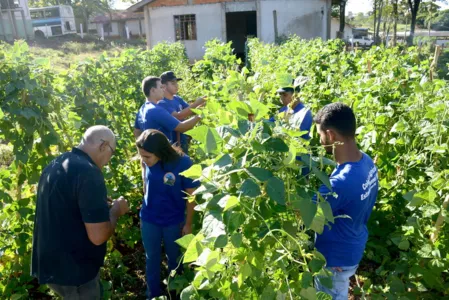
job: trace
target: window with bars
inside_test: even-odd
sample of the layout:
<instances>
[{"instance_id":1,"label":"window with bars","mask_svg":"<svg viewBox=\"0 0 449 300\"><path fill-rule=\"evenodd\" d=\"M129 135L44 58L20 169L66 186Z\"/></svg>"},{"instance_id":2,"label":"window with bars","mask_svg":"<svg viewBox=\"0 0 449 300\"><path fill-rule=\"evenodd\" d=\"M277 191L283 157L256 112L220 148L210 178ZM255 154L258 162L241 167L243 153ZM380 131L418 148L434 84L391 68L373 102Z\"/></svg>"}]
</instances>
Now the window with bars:
<instances>
[{"instance_id":1,"label":"window with bars","mask_svg":"<svg viewBox=\"0 0 449 300\"><path fill-rule=\"evenodd\" d=\"M183 40L197 40L196 23L196 16L193 14L189 15L178 15L174 16L176 41Z\"/></svg>"}]
</instances>

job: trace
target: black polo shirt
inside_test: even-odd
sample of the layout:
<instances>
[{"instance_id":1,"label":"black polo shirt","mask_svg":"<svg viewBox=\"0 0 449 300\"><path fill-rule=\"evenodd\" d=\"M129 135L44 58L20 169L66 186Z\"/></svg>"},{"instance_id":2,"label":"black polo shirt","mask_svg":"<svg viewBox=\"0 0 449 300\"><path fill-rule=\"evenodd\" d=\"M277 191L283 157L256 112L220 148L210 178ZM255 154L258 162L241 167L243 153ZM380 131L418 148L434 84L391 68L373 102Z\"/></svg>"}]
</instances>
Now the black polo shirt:
<instances>
[{"instance_id":1,"label":"black polo shirt","mask_svg":"<svg viewBox=\"0 0 449 300\"><path fill-rule=\"evenodd\" d=\"M94 278L103 264L106 251L106 243L96 247L89 239L84 223L99 223L109 221L109 210L107 202L107 191L103 175L101 171L87 154L78 148L74 148L71 152L64 153L49 164L44 170L38 185L36 211L34 229L31 274L38 278L40 284L50 283L54 284L76 286L86 283Z\"/></svg>"}]
</instances>

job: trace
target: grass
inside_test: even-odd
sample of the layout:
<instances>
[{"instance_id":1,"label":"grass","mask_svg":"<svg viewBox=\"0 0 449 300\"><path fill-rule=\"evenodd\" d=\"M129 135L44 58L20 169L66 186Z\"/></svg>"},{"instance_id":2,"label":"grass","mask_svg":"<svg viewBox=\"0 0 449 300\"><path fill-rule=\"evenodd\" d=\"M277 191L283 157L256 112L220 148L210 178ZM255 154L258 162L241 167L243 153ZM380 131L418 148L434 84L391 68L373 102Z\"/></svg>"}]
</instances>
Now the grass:
<instances>
[{"instance_id":1,"label":"grass","mask_svg":"<svg viewBox=\"0 0 449 300\"><path fill-rule=\"evenodd\" d=\"M121 40L107 40L103 41L99 40L97 36L89 35L85 36L83 40L78 35L67 35L67 36L44 39L37 39L31 42L30 43L30 52L37 58L48 58L56 71L63 71L70 68L71 64L93 58L99 57L102 53L106 52L110 54L115 52L119 52L129 47L145 49L145 39Z\"/></svg>"}]
</instances>

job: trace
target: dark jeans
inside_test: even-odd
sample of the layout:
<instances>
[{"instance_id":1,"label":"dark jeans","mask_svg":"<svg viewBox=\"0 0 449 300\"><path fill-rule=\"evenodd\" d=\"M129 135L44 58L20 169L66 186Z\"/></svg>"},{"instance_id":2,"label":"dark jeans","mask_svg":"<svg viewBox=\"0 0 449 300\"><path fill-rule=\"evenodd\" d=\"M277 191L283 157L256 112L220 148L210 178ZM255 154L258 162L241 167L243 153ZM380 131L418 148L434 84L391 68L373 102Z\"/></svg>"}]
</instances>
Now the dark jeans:
<instances>
[{"instance_id":1,"label":"dark jeans","mask_svg":"<svg viewBox=\"0 0 449 300\"><path fill-rule=\"evenodd\" d=\"M54 284L48 284L48 286L65 300L101 300L103 295L103 290L101 282L98 274L95 278L88 282L79 286L66 286Z\"/></svg>"},{"instance_id":2,"label":"dark jeans","mask_svg":"<svg viewBox=\"0 0 449 300\"><path fill-rule=\"evenodd\" d=\"M152 298L161 296L162 292L160 287L161 281L161 242L163 241L165 250L168 260L168 266L169 272L178 268L178 259L180 256L180 251L179 246L174 242L181 237L181 231L182 225L180 224L169 226L158 226L141 220L141 227L142 239L146 254L146 268L147 290L147 297L151 299ZM180 270L181 266L177 269Z\"/></svg>"}]
</instances>

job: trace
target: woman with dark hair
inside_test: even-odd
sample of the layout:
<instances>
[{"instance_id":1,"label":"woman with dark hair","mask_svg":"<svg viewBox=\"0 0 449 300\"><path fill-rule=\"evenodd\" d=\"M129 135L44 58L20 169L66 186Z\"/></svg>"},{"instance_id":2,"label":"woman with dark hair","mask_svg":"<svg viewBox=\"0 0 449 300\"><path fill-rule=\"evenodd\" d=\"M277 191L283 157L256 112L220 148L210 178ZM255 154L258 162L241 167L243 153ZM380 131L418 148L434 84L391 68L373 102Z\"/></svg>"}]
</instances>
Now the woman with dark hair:
<instances>
[{"instance_id":1,"label":"woman with dark hair","mask_svg":"<svg viewBox=\"0 0 449 300\"><path fill-rule=\"evenodd\" d=\"M177 148L172 146L164 134L157 130L149 129L143 132L136 141L137 147L145 168L142 174L145 188L145 196L140 214L142 239L146 254L146 268L147 292L149 299L161 296L161 280L160 276L161 256L161 241L163 240L168 262L169 271L175 270L178 266L178 259L180 255L179 246L174 242L183 235L191 233L191 229L195 204L186 200L186 194L192 194L200 184L179 174L192 166L192 160ZM184 217L187 208L187 218Z\"/></svg>"}]
</instances>

